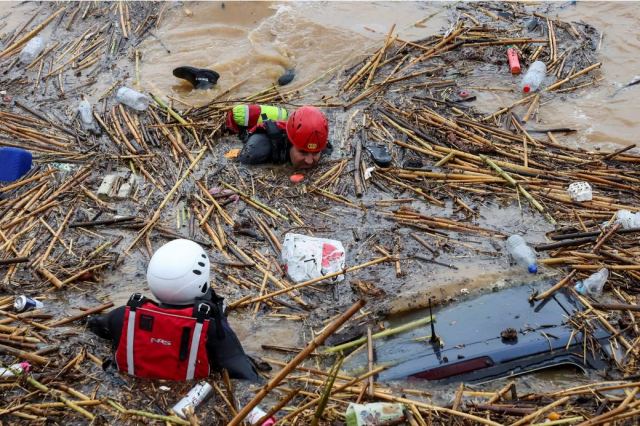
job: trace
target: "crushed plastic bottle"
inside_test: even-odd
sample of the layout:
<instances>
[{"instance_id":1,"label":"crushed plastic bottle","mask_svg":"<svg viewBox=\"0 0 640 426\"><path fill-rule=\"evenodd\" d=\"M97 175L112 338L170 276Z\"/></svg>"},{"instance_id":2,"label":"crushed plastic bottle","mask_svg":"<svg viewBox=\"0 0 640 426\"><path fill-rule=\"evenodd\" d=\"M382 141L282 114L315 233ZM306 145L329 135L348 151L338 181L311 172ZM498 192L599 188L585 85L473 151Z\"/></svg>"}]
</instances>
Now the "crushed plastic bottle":
<instances>
[{"instance_id":1,"label":"crushed plastic bottle","mask_svg":"<svg viewBox=\"0 0 640 426\"><path fill-rule=\"evenodd\" d=\"M527 268L530 273L537 273L537 264L536 255L534 251L520 235L515 234L508 238L506 244L507 250L509 254L516 262L519 265Z\"/></svg>"},{"instance_id":2,"label":"crushed plastic bottle","mask_svg":"<svg viewBox=\"0 0 640 426\"><path fill-rule=\"evenodd\" d=\"M116 97L117 101L129 107L139 111L143 111L147 109L150 103L150 99L145 95L141 93L127 87L121 87L117 92Z\"/></svg>"},{"instance_id":3,"label":"crushed plastic bottle","mask_svg":"<svg viewBox=\"0 0 640 426\"><path fill-rule=\"evenodd\" d=\"M541 61L535 61L529 68L523 78L521 85L522 91L525 93L534 92L538 90L544 79L546 75L546 64Z\"/></svg>"},{"instance_id":4,"label":"crushed plastic bottle","mask_svg":"<svg viewBox=\"0 0 640 426\"><path fill-rule=\"evenodd\" d=\"M623 229L640 228L640 212L634 213L628 210L622 209L617 212L616 216L615 223L619 223Z\"/></svg>"},{"instance_id":5,"label":"crushed plastic bottle","mask_svg":"<svg viewBox=\"0 0 640 426\"><path fill-rule=\"evenodd\" d=\"M588 295L594 298L599 298L602 294L603 288L609 276L609 272L607 268L602 268L597 272L593 274L584 280L577 282L575 286L575 290L579 293L583 295Z\"/></svg>"},{"instance_id":6,"label":"crushed plastic bottle","mask_svg":"<svg viewBox=\"0 0 640 426\"><path fill-rule=\"evenodd\" d=\"M100 135L100 128L97 123L93 115L93 111L92 106L87 100L84 100L79 103L78 109L80 120L85 130L96 135Z\"/></svg>"},{"instance_id":7,"label":"crushed plastic bottle","mask_svg":"<svg viewBox=\"0 0 640 426\"><path fill-rule=\"evenodd\" d=\"M44 40L41 36L37 36L33 38L25 45L20 54L20 59L23 64L29 64L41 53L44 48Z\"/></svg>"}]
</instances>

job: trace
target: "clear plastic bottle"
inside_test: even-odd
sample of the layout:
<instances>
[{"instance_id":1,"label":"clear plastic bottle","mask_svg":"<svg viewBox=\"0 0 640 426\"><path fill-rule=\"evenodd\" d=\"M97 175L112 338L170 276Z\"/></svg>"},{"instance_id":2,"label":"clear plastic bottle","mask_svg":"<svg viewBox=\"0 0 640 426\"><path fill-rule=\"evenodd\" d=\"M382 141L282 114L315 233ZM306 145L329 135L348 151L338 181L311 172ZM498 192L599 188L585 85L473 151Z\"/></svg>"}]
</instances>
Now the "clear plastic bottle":
<instances>
[{"instance_id":1,"label":"clear plastic bottle","mask_svg":"<svg viewBox=\"0 0 640 426\"><path fill-rule=\"evenodd\" d=\"M594 298L601 297L603 288L609 276L609 272L607 268L602 268L597 272L593 274L584 280L576 282L575 288L577 292L583 295L588 295Z\"/></svg>"},{"instance_id":2,"label":"clear plastic bottle","mask_svg":"<svg viewBox=\"0 0 640 426\"><path fill-rule=\"evenodd\" d=\"M92 105L86 100L84 100L79 103L78 109L80 120L85 130L92 133L96 135L100 135L100 129L93 115Z\"/></svg>"},{"instance_id":3,"label":"clear plastic bottle","mask_svg":"<svg viewBox=\"0 0 640 426\"><path fill-rule=\"evenodd\" d=\"M44 40L41 36L37 36L33 38L25 45L20 54L20 59L23 64L28 64L32 62L42 51L44 47Z\"/></svg>"},{"instance_id":4,"label":"clear plastic bottle","mask_svg":"<svg viewBox=\"0 0 640 426\"><path fill-rule=\"evenodd\" d=\"M129 107L139 111L143 111L148 108L150 103L150 99L145 95L141 93L127 87L121 87L117 92L116 97L117 101Z\"/></svg>"},{"instance_id":5,"label":"clear plastic bottle","mask_svg":"<svg viewBox=\"0 0 640 426\"><path fill-rule=\"evenodd\" d=\"M522 91L525 93L534 92L538 90L544 79L546 75L546 64L541 61L535 61L529 68L523 78L521 85Z\"/></svg>"},{"instance_id":6,"label":"clear plastic bottle","mask_svg":"<svg viewBox=\"0 0 640 426\"><path fill-rule=\"evenodd\" d=\"M508 238L506 244L507 250L509 254L516 262L519 265L527 268L530 273L537 273L537 264L536 255L534 251L520 235L515 234Z\"/></svg>"}]
</instances>

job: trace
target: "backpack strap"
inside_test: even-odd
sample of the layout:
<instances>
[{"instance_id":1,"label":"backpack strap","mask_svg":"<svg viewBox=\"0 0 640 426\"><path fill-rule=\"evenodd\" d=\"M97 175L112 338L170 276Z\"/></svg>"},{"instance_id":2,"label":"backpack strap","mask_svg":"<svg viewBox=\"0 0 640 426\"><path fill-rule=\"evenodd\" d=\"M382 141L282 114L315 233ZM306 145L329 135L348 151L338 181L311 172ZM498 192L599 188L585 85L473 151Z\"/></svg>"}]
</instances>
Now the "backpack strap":
<instances>
[{"instance_id":1,"label":"backpack strap","mask_svg":"<svg viewBox=\"0 0 640 426\"><path fill-rule=\"evenodd\" d=\"M198 355L198 351L200 347L200 342L202 338L202 331L205 320L209 319L212 312L212 306L205 301L196 299L194 306L193 316L196 320L190 344L189 354L187 367L186 380L192 380L194 377Z\"/></svg>"},{"instance_id":2,"label":"backpack strap","mask_svg":"<svg viewBox=\"0 0 640 426\"><path fill-rule=\"evenodd\" d=\"M134 355L133 351L135 338L136 310L146 302L146 298L139 293L134 293L129 299L126 306L129 307L129 312L127 321L126 348L127 371L129 375L135 376L134 363Z\"/></svg>"},{"instance_id":3,"label":"backpack strap","mask_svg":"<svg viewBox=\"0 0 640 426\"><path fill-rule=\"evenodd\" d=\"M266 135L268 136L272 146L272 156L274 163L279 164L287 162L288 144L284 132L278 127L274 121L268 118L267 114L262 113L261 117L264 125Z\"/></svg>"}]
</instances>

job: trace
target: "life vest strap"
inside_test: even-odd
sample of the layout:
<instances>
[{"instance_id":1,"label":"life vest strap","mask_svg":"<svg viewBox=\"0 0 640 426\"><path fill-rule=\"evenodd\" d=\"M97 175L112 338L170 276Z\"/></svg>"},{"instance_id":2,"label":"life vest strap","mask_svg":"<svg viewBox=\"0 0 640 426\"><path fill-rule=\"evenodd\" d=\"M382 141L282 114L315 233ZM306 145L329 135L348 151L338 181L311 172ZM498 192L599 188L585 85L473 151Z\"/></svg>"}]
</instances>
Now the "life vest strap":
<instances>
[{"instance_id":1,"label":"life vest strap","mask_svg":"<svg viewBox=\"0 0 640 426\"><path fill-rule=\"evenodd\" d=\"M190 351L187 367L186 380L193 380L196 366L198 350L200 345L200 341L202 334L203 322L198 321L195 325L191 342Z\"/></svg>"},{"instance_id":2,"label":"life vest strap","mask_svg":"<svg viewBox=\"0 0 640 426\"><path fill-rule=\"evenodd\" d=\"M272 146L272 158L276 164L280 164L286 162L287 158L287 141L283 130L279 128L277 124L272 120L270 120L266 114L262 114L262 118L264 126L265 132Z\"/></svg>"}]
</instances>

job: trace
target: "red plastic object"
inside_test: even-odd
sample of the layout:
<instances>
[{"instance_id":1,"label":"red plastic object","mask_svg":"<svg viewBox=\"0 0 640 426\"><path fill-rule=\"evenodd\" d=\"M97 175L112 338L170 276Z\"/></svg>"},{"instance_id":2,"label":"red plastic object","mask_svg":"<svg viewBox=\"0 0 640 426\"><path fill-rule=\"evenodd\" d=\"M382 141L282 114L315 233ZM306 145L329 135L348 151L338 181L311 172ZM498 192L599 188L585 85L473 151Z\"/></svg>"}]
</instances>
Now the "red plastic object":
<instances>
[{"instance_id":1,"label":"red plastic object","mask_svg":"<svg viewBox=\"0 0 640 426\"><path fill-rule=\"evenodd\" d=\"M295 184L299 183L303 181L305 176L302 174L294 174L290 176L290 181Z\"/></svg>"},{"instance_id":2,"label":"red plastic object","mask_svg":"<svg viewBox=\"0 0 640 426\"><path fill-rule=\"evenodd\" d=\"M521 70L521 66L520 65L517 51L513 48L508 48L507 51L508 61L510 70L513 75L517 75L520 74Z\"/></svg>"},{"instance_id":3,"label":"red plastic object","mask_svg":"<svg viewBox=\"0 0 640 426\"><path fill-rule=\"evenodd\" d=\"M458 94L460 98L464 98L463 99L468 97L469 96L469 92L465 90L461 90Z\"/></svg>"}]
</instances>

